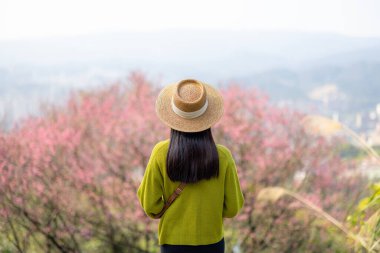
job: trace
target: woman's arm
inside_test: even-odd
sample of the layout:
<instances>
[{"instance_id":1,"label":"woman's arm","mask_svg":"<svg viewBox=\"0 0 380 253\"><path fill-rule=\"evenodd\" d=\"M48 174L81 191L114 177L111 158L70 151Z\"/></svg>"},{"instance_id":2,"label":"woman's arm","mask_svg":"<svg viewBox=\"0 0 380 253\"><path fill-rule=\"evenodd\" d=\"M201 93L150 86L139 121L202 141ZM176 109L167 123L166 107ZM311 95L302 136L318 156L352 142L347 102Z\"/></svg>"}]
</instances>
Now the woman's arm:
<instances>
[{"instance_id":1,"label":"woman's arm","mask_svg":"<svg viewBox=\"0 0 380 253\"><path fill-rule=\"evenodd\" d=\"M224 204L223 213L223 218L231 218L237 215L243 206L244 202L244 198L241 190L240 183L238 178L236 166L233 158L231 154L229 161L228 166L226 173L225 184Z\"/></svg>"},{"instance_id":2,"label":"woman's arm","mask_svg":"<svg viewBox=\"0 0 380 253\"><path fill-rule=\"evenodd\" d=\"M143 208L145 212L149 217L154 218L154 215L160 212L164 206L163 193L163 178L161 174L157 160L157 144L153 149L148 163L145 171L143 179L140 185L137 193L140 203Z\"/></svg>"}]
</instances>

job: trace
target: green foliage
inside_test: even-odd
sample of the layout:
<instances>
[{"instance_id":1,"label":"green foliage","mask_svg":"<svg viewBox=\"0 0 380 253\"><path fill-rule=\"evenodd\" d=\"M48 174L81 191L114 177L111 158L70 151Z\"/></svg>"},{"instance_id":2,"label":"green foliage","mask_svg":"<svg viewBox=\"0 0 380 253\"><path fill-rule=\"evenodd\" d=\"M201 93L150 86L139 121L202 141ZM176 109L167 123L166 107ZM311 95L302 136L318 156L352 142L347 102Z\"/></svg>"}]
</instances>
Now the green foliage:
<instances>
[{"instance_id":1,"label":"green foliage","mask_svg":"<svg viewBox=\"0 0 380 253\"><path fill-rule=\"evenodd\" d=\"M342 158L353 159L359 159L359 160L367 156L367 154L364 150L353 145L349 143L341 143L339 151L340 151L340 155Z\"/></svg>"},{"instance_id":2,"label":"green foliage","mask_svg":"<svg viewBox=\"0 0 380 253\"><path fill-rule=\"evenodd\" d=\"M370 186L371 194L367 197L363 198L359 203L353 215L349 216L348 220L353 226L357 226L359 231L359 235L364 239L371 250L370 252L380 252L380 182L374 184Z\"/></svg>"},{"instance_id":3,"label":"green foliage","mask_svg":"<svg viewBox=\"0 0 380 253\"><path fill-rule=\"evenodd\" d=\"M340 157L347 159L361 160L368 157L368 153L366 151L359 147L353 145L349 143L340 143L338 149ZM380 153L380 146L375 146L371 148L373 148L375 152Z\"/></svg>"},{"instance_id":4,"label":"green foliage","mask_svg":"<svg viewBox=\"0 0 380 253\"><path fill-rule=\"evenodd\" d=\"M165 137L166 126L157 123L154 108L156 92L142 76L135 75L131 86L114 86L97 93L84 93L71 99L66 108L48 111L45 118L31 119L14 131L0 139L0 168L4 167L0 176L0 201L6 212L0 212L0 222L4 221L5 226L0 225L0 239L3 235L8 244L0 244L0 249L12 252L51 252L154 253L158 251L156 231L157 223L148 219L144 214L136 197L137 186L154 144ZM280 203L259 203L257 194L260 189L273 186L284 187L300 194L339 220L344 219L349 204L363 187L361 178L351 173L351 167L345 164L335 152L336 143L319 137L307 135L300 123L302 115L285 108L280 109L269 105L265 97L255 91L232 86L223 91L226 111L223 123L213 129L217 142L228 146L234 155L246 202L240 215L227 223L226 242L227 253L237 246L243 252L349 252L350 245L344 245L344 236L296 203L280 197L285 193L277 187L273 192L266 192L264 196ZM304 173L304 179L294 177L299 171Z\"/></svg>"},{"instance_id":5,"label":"green foliage","mask_svg":"<svg viewBox=\"0 0 380 253\"><path fill-rule=\"evenodd\" d=\"M0 253L11 253L16 252L16 251L8 241L5 237L5 235L4 234L0 234Z\"/></svg>"}]
</instances>

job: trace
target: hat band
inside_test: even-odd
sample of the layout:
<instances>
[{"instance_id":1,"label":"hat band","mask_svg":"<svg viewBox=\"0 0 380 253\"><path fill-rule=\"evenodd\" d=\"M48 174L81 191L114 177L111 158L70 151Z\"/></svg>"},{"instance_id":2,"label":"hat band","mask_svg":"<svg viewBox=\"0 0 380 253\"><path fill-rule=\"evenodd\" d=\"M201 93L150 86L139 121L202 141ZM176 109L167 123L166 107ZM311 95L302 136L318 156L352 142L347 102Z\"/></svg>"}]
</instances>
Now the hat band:
<instances>
[{"instance_id":1,"label":"hat band","mask_svg":"<svg viewBox=\"0 0 380 253\"><path fill-rule=\"evenodd\" d=\"M190 119L192 119L201 116L207 109L208 105L208 101L206 98L205 104L199 110L191 112L187 112L183 111L177 107L174 103L173 98L171 101L171 106L174 113L183 118Z\"/></svg>"}]
</instances>

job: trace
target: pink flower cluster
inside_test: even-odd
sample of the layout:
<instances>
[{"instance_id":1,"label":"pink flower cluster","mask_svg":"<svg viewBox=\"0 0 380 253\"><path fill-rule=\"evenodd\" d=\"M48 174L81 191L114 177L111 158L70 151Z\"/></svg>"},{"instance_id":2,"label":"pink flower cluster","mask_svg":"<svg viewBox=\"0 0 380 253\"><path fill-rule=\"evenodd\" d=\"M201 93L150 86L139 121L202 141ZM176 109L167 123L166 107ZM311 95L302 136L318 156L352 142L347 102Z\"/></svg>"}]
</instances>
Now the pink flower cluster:
<instances>
[{"instance_id":1,"label":"pink flower cluster","mask_svg":"<svg viewBox=\"0 0 380 253\"><path fill-rule=\"evenodd\" d=\"M53 247L61 252L87 252L88 243L95 241L109 247L119 247L147 250L156 242L155 229L157 224L146 217L138 204L136 192L154 144L160 140L168 138L169 129L160 122L155 114L154 103L159 90L140 73L132 73L126 83L115 83L99 90L74 92L64 107L47 107L43 117L31 117L21 122L9 133L0 133L0 223L6 224L0 233L9 233L14 243L26 252L32 244L40 245L42 251L47 251L47 247ZM239 217L236 228L242 231L241 236L249 241L257 237L252 218L256 210L255 197L261 188L269 186L282 186L297 190L319 205L341 215L345 205L334 205L355 193L349 191L359 182L342 178L339 182L336 175L344 174L350 167L331 152L335 146L318 137L308 136L299 124L302 114L292 110L273 106L265 95L255 89L230 85L222 90L225 103L225 115L212 131L216 140L230 148L236 161L246 201L244 209ZM293 178L299 170L307 175L301 184ZM15 226L20 232L10 233Z\"/></svg>"}]
</instances>

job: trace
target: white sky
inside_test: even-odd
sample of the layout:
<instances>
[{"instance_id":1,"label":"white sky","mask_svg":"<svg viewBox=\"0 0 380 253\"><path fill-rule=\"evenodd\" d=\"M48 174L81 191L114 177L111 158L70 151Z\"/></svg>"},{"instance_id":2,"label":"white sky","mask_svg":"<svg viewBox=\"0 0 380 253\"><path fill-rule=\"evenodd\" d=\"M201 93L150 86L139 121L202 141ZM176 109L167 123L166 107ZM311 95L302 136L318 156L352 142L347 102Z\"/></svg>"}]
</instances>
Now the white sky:
<instances>
[{"instance_id":1,"label":"white sky","mask_svg":"<svg viewBox=\"0 0 380 253\"><path fill-rule=\"evenodd\" d=\"M157 31L169 29L181 29L185 28L198 29L242 30L256 31L260 30L324 32L331 32L357 36L373 36L380 37L380 0L260 0L194 0L188 1L176 0L62 0L0 0L0 40L36 37L46 37L60 35L72 35L103 32L134 31Z\"/></svg>"}]
</instances>

